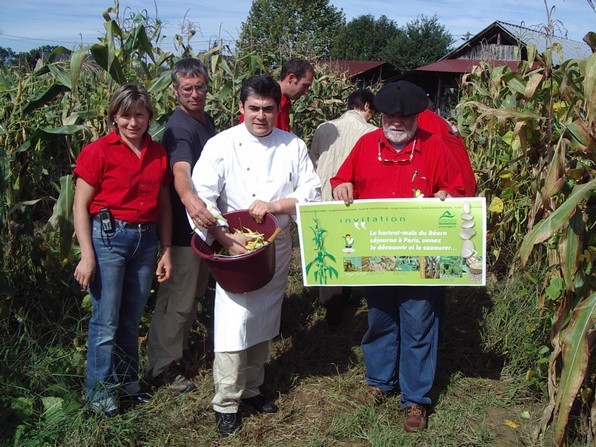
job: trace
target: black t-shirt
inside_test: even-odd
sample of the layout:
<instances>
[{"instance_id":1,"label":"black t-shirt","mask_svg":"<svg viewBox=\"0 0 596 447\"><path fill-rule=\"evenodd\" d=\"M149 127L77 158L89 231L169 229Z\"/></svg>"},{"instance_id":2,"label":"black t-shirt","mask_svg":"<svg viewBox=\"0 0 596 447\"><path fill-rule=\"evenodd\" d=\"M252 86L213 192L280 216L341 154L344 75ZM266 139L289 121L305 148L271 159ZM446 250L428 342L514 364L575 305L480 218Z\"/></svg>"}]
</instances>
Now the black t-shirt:
<instances>
[{"instance_id":1,"label":"black t-shirt","mask_svg":"<svg viewBox=\"0 0 596 447\"><path fill-rule=\"evenodd\" d=\"M207 113L205 123L200 122L179 108L176 108L167 123L161 142L167 149L170 167L179 162L188 162L192 169L197 161L207 140L216 134L213 120ZM192 233L192 229L189 225L185 208L172 184L171 194L173 217L172 244L178 246L189 246Z\"/></svg>"}]
</instances>

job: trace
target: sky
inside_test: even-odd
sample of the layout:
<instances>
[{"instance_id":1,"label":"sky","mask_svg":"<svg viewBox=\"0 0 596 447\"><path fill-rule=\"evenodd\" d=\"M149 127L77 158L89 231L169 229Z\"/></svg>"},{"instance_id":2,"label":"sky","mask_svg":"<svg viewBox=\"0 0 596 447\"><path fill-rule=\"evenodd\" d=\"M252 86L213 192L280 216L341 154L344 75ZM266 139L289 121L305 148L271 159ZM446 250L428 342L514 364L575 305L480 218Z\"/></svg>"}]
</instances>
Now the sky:
<instances>
[{"instance_id":1,"label":"sky","mask_svg":"<svg viewBox=\"0 0 596 447\"><path fill-rule=\"evenodd\" d=\"M437 16L438 20L454 38L453 47L457 47L465 41L461 38L468 33L475 35L496 20L533 28L547 22L547 10L544 0L383 0L330 0L330 4L343 11L347 22L356 17L369 14L378 19L383 14L403 27L421 14L428 17ZM103 35L103 11L115 4L110 0L0 0L0 47L9 48L18 53L45 45L61 45L71 49L96 43L99 36ZM166 26L163 33L166 37L160 45L162 49L174 51L173 35L179 32L184 18L194 24L198 32L190 42L195 51L207 49L212 42L222 40L232 47L251 8L252 0L198 0L190 1L168 0L120 0L120 12L146 10L150 17L158 17ZM553 18L561 22L564 28L560 28L563 36L580 42L587 31L596 31L596 14L587 0L548 0L549 10L554 7Z\"/></svg>"}]
</instances>

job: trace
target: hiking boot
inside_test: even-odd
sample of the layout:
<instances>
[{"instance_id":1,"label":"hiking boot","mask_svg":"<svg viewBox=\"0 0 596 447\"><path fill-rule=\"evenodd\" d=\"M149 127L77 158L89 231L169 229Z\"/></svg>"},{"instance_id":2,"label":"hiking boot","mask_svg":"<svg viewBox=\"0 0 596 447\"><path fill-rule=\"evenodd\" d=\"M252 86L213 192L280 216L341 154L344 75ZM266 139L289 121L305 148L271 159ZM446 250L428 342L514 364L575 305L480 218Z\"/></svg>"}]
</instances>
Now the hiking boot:
<instances>
[{"instance_id":1,"label":"hiking boot","mask_svg":"<svg viewBox=\"0 0 596 447\"><path fill-rule=\"evenodd\" d=\"M404 428L406 432L416 432L427 428L427 420L426 409L422 406L417 404L409 403L408 404L405 410L405 415Z\"/></svg>"},{"instance_id":2,"label":"hiking boot","mask_svg":"<svg viewBox=\"0 0 596 447\"><path fill-rule=\"evenodd\" d=\"M118 402L115 398L110 396L102 400L98 401L91 402L89 408L92 413L104 416L110 418L117 416L119 413Z\"/></svg>"},{"instance_id":3,"label":"hiking boot","mask_svg":"<svg viewBox=\"0 0 596 447\"><path fill-rule=\"evenodd\" d=\"M157 388L167 386L172 391L176 393L184 393L192 391L196 389L196 385L182 374L180 370L181 369L179 363L173 362L159 374L151 379L151 384Z\"/></svg>"},{"instance_id":4,"label":"hiking boot","mask_svg":"<svg viewBox=\"0 0 596 447\"><path fill-rule=\"evenodd\" d=\"M125 393L121 395L120 402L120 406L122 411L127 411L138 405L143 405L148 403L152 400L152 395L146 392L140 391L131 394Z\"/></svg>"}]
</instances>

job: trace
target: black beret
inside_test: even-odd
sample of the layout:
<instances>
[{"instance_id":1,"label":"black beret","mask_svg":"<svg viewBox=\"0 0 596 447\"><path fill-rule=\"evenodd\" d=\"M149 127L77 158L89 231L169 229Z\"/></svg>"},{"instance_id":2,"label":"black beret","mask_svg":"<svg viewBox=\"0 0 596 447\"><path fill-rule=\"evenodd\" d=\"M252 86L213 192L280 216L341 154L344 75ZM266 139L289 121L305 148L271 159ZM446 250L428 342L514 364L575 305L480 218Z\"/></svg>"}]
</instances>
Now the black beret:
<instances>
[{"instance_id":1,"label":"black beret","mask_svg":"<svg viewBox=\"0 0 596 447\"><path fill-rule=\"evenodd\" d=\"M392 115L399 113L406 116L420 113L427 108L428 102L427 96L424 90L416 85L410 82L404 80L386 84L375 96L374 101L374 106L377 111Z\"/></svg>"}]
</instances>

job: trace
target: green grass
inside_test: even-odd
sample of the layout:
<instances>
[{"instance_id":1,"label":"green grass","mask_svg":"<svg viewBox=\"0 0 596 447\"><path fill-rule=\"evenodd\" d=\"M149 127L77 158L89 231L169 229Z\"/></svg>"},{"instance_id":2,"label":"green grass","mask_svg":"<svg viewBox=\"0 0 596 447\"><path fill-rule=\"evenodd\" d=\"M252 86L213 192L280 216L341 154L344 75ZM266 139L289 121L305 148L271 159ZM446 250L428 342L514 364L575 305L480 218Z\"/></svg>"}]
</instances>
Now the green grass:
<instances>
[{"instance_id":1,"label":"green grass","mask_svg":"<svg viewBox=\"0 0 596 447\"><path fill-rule=\"evenodd\" d=\"M150 404L129 411L111 419L90 415L82 402L83 386L82 351L72 341L83 336L86 325L78 321L68 327L67 319L54 323L55 331L46 329L13 333L10 342L21 348L8 357L6 339L3 345L3 360L13 359L13 367L2 366L3 416L9 416L1 426L1 446L121 447L126 446L204 446L323 447L338 446L407 447L516 446L551 445L546 439L534 444L530 436L539 421L544 403L537 401L535 391L526 382L523 374L515 375L505 367L504 361L482 335L497 305L489 292L502 290L496 285L486 288L450 288L446 310L446 346L440 350L436 386L433 392L435 407L430 415L428 431L416 434L405 434L398 396L379 406L358 404L356 399L366 391L360 341L366 327L366 306L359 288L354 289L343 323L336 329L329 328L324 320L324 311L316 301L316 289L303 289L298 261L294 258L283 311L281 334L274 342L272 362L267 365L265 393L275 397L281 411L270 415L257 415L243 407L244 421L242 428L232 438L221 438L216 431L210 403L213 387L210 367L209 310L204 312L193 338L197 391L187 395L173 395L166 389L160 389ZM208 301L201 304L203 309L210 309ZM507 315L499 315L498 321L506 321Z\"/></svg>"}]
</instances>

